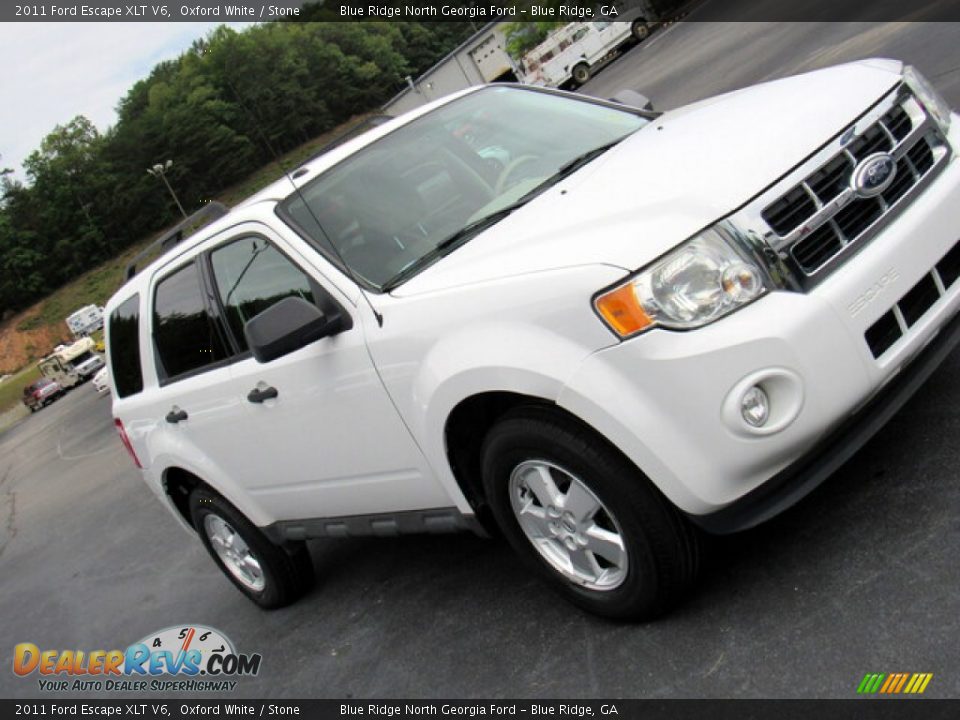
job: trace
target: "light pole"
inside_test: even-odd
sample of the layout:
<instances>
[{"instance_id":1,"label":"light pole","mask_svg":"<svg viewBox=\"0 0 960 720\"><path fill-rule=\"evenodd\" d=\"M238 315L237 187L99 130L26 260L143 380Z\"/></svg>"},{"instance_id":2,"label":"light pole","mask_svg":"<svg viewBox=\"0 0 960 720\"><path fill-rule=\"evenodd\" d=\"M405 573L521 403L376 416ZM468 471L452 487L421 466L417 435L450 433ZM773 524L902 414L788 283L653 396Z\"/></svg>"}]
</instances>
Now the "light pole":
<instances>
[{"instance_id":1,"label":"light pole","mask_svg":"<svg viewBox=\"0 0 960 720\"><path fill-rule=\"evenodd\" d=\"M165 173L172 167L172 160L168 160L164 163L159 163L147 169L148 174L160 178L167 188L184 218L186 219L188 216L168 181Z\"/></svg>"}]
</instances>

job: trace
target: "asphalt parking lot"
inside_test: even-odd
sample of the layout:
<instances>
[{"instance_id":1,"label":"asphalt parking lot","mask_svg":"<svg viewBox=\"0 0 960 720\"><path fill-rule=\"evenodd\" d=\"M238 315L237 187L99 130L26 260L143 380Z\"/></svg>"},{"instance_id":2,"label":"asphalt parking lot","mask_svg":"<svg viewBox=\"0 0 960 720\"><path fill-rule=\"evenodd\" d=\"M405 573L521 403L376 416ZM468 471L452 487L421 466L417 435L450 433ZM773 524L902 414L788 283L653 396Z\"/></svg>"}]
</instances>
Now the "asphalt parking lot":
<instances>
[{"instance_id":1,"label":"asphalt parking lot","mask_svg":"<svg viewBox=\"0 0 960 720\"><path fill-rule=\"evenodd\" d=\"M29 641L43 648L121 648L158 629L193 622L219 628L244 652L263 653L261 674L239 682L237 696L284 697L595 697L851 697L865 672L933 672L926 696L960 696L960 566L960 354L955 352L895 419L834 477L799 506L754 531L712 542L698 593L671 615L651 624L613 624L576 611L524 571L504 543L466 536L317 541L310 545L319 580L314 592L291 608L267 614L253 607L220 575L198 541L183 532L144 485L113 431L108 400L87 385L0 435L0 626L8 659L14 643ZM673 26L627 54L584 87L584 91L605 97L626 86L646 93L663 109L757 81L869 55L903 57L926 71L954 105L960 106L960 27L948 25L709 25L693 22ZM40 696L36 681L0 671L0 696Z\"/></svg>"}]
</instances>

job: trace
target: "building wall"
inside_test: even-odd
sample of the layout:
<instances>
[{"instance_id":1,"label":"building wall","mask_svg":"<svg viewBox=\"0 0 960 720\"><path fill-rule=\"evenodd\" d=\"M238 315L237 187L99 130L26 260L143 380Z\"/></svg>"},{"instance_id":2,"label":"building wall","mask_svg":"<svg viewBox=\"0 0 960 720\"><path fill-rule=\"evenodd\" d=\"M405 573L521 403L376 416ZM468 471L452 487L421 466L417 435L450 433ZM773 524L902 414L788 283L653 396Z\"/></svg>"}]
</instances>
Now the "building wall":
<instances>
[{"instance_id":1,"label":"building wall","mask_svg":"<svg viewBox=\"0 0 960 720\"><path fill-rule=\"evenodd\" d=\"M498 23L479 32L415 81L413 89L408 88L386 103L383 108L386 113L395 116L457 91L495 79L494 73L499 70L510 71L509 61L504 50L505 39ZM477 59L488 74L485 78L472 55L477 50ZM488 44L493 38L493 45Z\"/></svg>"}]
</instances>

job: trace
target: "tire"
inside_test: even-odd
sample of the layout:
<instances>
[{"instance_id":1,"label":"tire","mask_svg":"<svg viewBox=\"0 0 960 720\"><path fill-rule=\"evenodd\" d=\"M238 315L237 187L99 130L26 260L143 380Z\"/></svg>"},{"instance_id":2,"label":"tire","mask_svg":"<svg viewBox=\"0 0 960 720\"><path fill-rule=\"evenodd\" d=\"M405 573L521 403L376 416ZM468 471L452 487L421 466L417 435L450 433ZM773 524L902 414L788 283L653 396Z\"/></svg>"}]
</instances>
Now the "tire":
<instances>
[{"instance_id":1,"label":"tire","mask_svg":"<svg viewBox=\"0 0 960 720\"><path fill-rule=\"evenodd\" d=\"M591 76L590 66L585 63L579 63L571 70L571 76L574 82L577 86L581 86L590 80Z\"/></svg>"},{"instance_id":2,"label":"tire","mask_svg":"<svg viewBox=\"0 0 960 720\"><path fill-rule=\"evenodd\" d=\"M643 41L648 37L649 37L650 31L649 25L643 20L637 20L632 23L631 28L631 33L635 41L639 43Z\"/></svg>"},{"instance_id":3,"label":"tire","mask_svg":"<svg viewBox=\"0 0 960 720\"><path fill-rule=\"evenodd\" d=\"M699 551L696 531L638 469L592 430L549 409L527 408L513 411L504 416L486 436L482 450L482 473L487 500L502 531L517 553L573 603L595 614L615 619L652 619L677 605L697 576ZM564 496L552 495L559 502L545 503L531 490L545 475ZM579 574L571 559L576 555L580 568L589 567L589 572ZM582 518L567 517L572 507ZM581 512L593 505L592 515ZM539 490L551 494L545 483ZM569 493L578 484L576 496Z\"/></svg>"},{"instance_id":4,"label":"tire","mask_svg":"<svg viewBox=\"0 0 960 720\"><path fill-rule=\"evenodd\" d=\"M276 609L290 604L307 592L313 584L314 576L311 558L304 542L299 542L278 546L225 499L213 492L203 488L197 488L190 494L189 505L193 523L204 545L220 569L233 584L252 601L264 609ZM216 530L224 527L236 534L259 566L259 579L253 573L245 579L227 563L219 550L214 546Z\"/></svg>"}]
</instances>

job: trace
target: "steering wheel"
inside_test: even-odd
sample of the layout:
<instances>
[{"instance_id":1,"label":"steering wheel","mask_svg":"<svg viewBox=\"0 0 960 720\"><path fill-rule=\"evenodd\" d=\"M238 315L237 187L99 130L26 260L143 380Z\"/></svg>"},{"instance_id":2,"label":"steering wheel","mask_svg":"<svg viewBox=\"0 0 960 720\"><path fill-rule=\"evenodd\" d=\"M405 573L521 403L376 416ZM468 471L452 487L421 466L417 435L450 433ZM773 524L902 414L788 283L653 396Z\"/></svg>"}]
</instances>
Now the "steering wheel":
<instances>
[{"instance_id":1,"label":"steering wheel","mask_svg":"<svg viewBox=\"0 0 960 720\"><path fill-rule=\"evenodd\" d=\"M533 155L528 154L518 156L509 162L503 169L495 182L494 193L497 197L509 186L508 181L513 173L522 165L532 161L539 161L540 157Z\"/></svg>"}]
</instances>

